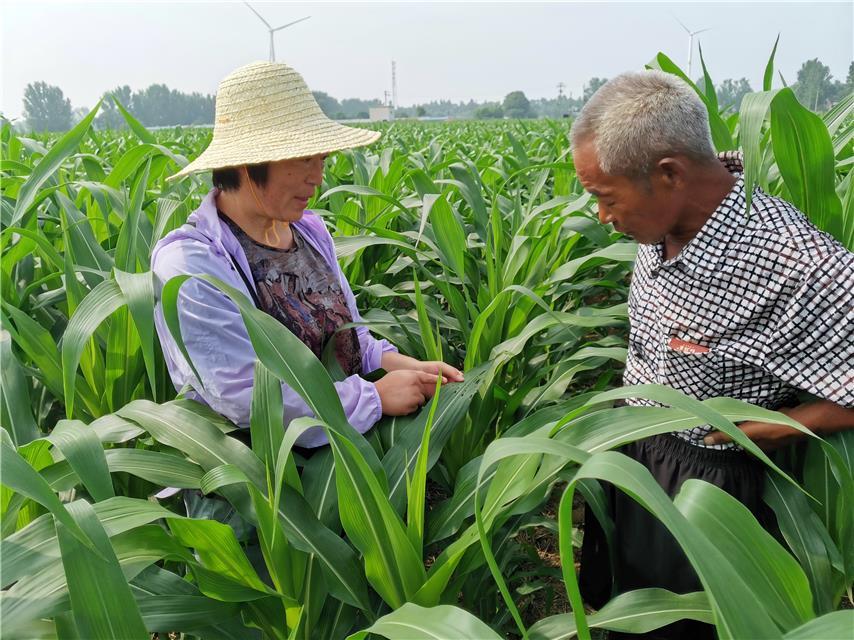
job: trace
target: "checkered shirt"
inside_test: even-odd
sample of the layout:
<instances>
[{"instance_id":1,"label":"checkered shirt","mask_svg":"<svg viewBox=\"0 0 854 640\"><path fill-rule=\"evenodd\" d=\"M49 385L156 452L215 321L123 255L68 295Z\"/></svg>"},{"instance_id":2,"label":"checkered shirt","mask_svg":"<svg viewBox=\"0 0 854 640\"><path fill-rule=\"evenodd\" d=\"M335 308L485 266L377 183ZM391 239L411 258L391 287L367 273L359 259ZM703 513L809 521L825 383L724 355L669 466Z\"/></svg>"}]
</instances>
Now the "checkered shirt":
<instances>
[{"instance_id":1,"label":"checkered shirt","mask_svg":"<svg viewBox=\"0 0 854 640\"><path fill-rule=\"evenodd\" d=\"M630 335L624 385L652 383L668 385L699 400L725 395L771 409L792 404L799 389L849 408L854 406L854 256L832 237L813 226L795 206L755 188L750 215L746 217L741 155L730 151L719 158L739 180L691 242L676 257L662 261L663 244L640 246L629 292ZM705 425L675 434L700 447L712 427ZM644 399L631 399L630 404L655 404ZM712 448L738 447L730 443Z\"/></svg>"}]
</instances>

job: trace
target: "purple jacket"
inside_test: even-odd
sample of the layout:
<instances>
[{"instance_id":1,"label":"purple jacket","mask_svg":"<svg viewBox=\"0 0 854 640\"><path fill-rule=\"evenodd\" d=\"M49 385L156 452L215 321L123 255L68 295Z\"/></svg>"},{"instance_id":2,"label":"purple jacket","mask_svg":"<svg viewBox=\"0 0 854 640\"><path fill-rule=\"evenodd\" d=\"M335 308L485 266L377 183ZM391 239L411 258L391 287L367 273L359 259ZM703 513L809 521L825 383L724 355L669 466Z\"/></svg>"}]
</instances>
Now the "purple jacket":
<instances>
[{"instance_id":1,"label":"purple jacket","mask_svg":"<svg viewBox=\"0 0 854 640\"><path fill-rule=\"evenodd\" d=\"M158 293L155 309L155 324L170 375L177 391L188 385L193 388L186 396L203 402L239 426L248 427L256 356L237 306L214 286L194 277L182 284L178 301L178 310L183 339L205 388L201 388L165 324L159 293L165 283L177 275L207 274L216 277L251 297L241 276L234 269L229 254L254 284L245 254L229 227L219 219L214 198L217 192L214 188L204 199L198 209L189 216L188 223L168 234L154 246L151 263ZM370 429L382 415L380 398L374 384L354 374L335 385L349 423L362 433ZM352 291L337 262L333 240L323 222L316 214L306 211L302 219L294 224L304 239L324 257L338 277L354 322L361 321ZM389 342L375 339L365 327L357 327L357 333L361 349L363 374L378 369L384 352L397 350ZM295 390L283 384L284 425L298 417L314 415ZM305 447L316 447L328 443L324 431L319 426L302 434L296 443Z\"/></svg>"}]
</instances>

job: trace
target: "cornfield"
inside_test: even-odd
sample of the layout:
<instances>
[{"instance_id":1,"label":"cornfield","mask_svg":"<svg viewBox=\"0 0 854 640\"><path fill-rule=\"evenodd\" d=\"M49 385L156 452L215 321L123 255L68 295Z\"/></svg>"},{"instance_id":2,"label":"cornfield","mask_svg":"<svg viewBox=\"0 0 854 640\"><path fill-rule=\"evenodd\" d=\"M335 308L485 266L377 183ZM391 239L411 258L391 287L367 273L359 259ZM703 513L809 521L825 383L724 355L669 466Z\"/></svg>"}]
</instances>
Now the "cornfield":
<instances>
[{"instance_id":1,"label":"cornfield","mask_svg":"<svg viewBox=\"0 0 854 640\"><path fill-rule=\"evenodd\" d=\"M636 245L597 223L594 204L575 177L565 123L552 120L384 124L382 141L366 151L343 152L328 158L323 185L309 207L323 216L335 237L338 256L370 329L412 356L464 365L466 382L445 386L418 415L384 419L364 437L348 426L333 385L338 376L289 331L225 284L213 282L239 306L257 354L249 446L233 436L235 425L173 390L154 330L155 285L149 263L152 245L183 222L210 186L197 176L172 185L164 180L205 147L210 132L192 129L149 132L122 108L130 130L99 132L91 127L98 106L66 135L25 137L2 125L2 444L2 601L3 638L149 638L154 633L206 639L475 638L592 638L599 628L641 633L684 618L714 623L721 638L851 638L854 612L840 608L854 577L854 430L821 439L811 434L796 455L767 456L734 423L754 419L802 428L784 415L723 397L700 402L664 386L619 387L627 333L626 295ZM747 96L739 113L720 110L709 74L696 90L708 107L716 148L744 150L746 182L792 202L849 248L854 248L853 95L820 117L799 104L790 89L772 89L773 54L762 91ZM608 529L600 480L611 482L653 513L671 531L701 579L703 590L689 595L648 588L618 595L597 612L584 609L573 559L581 534L573 509L579 492ZM690 480L672 501L642 466L615 450L631 441L704 423L725 432L767 466L766 501L776 514L782 540L766 532L744 506L715 486ZM296 420L282 430L281 381L298 390L318 418ZM307 458L293 446L300 432L319 422L331 443ZM163 311L178 339L176 293L184 280L176 277L162 288ZM663 53L649 65L688 79ZM613 406L625 397L644 397L665 406Z\"/></svg>"}]
</instances>

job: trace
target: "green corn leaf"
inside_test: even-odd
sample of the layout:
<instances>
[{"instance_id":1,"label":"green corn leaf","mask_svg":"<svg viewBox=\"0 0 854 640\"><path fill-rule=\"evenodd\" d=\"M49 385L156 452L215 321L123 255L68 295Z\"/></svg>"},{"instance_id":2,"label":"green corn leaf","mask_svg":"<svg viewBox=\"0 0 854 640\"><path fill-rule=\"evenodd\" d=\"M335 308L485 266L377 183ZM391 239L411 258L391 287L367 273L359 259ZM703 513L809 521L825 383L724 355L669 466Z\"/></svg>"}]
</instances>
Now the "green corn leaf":
<instances>
[{"instance_id":1,"label":"green corn leaf","mask_svg":"<svg viewBox=\"0 0 854 640\"><path fill-rule=\"evenodd\" d=\"M348 636L346 640L365 640L371 634L376 634L390 640L456 640L463 638L482 640L498 640L502 637L467 611L450 605L441 605L433 607L424 607L411 603L407 603L376 621L371 627Z\"/></svg>"},{"instance_id":2,"label":"green corn leaf","mask_svg":"<svg viewBox=\"0 0 854 640\"><path fill-rule=\"evenodd\" d=\"M57 525L57 535L62 555L62 561L68 587L74 623L82 638L98 639L135 638L147 640L148 636L143 621L107 536L96 514L90 505L84 501L77 501L68 505L68 511L96 546L98 553L94 553L79 541L78 537L70 533L60 521Z\"/></svg>"},{"instance_id":3,"label":"green corn leaf","mask_svg":"<svg viewBox=\"0 0 854 640\"><path fill-rule=\"evenodd\" d=\"M156 141L153 135L137 120L133 117L115 96L111 96L113 101L130 128L143 143L154 144Z\"/></svg>"},{"instance_id":4,"label":"green corn leaf","mask_svg":"<svg viewBox=\"0 0 854 640\"><path fill-rule=\"evenodd\" d=\"M89 493L94 501L102 501L115 496L111 478L104 451L96 434L82 422L65 420L59 422L50 435L46 439L53 443L62 453L69 464Z\"/></svg>"},{"instance_id":5,"label":"green corn leaf","mask_svg":"<svg viewBox=\"0 0 854 640\"><path fill-rule=\"evenodd\" d=\"M587 618L590 627L607 629L627 633L647 633L666 625L684 619L691 619L713 624L713 616L704 593L677 594L661 589L650 588L631 591L617 596L598 611ZM560 614L542 619L531 627L530 634L531 640L569 640L576 636L575 622L571 614Z\"/></svg>"},{"instance_id":6,"label":"green corn leaf","mask_svg":"<svg viewBox=\"0 0 854 640\"><path fill-rule=\"evenodd\" d=\"M436 241L444 260L444 264L459 278L465 282L465 262L466 242L464 230L459 220L443 195L427 194L424 198L424 206L429 209L429 217Z\"/></svg>"},{"instance_id":7,"label":"green corn leaf","mask_svg":"<svg viewBox=\"0 0 854 640\"><path fill-rule=\"evenodd\" d=\"M85 117L67 133L54 143L49 150L34 168L21 189L16 200L14 213L8 226L12 227L16 226L36 202L36 197L43 184L58 170L61 165L76 149L87 133L101 105L100 100L89 114Z\"/></svg>"},{"instance_id":8,"label":"green corn leaf","mask_svg":"<svg viewBox=\"0 0 854 640\"><path fill-rule=\"evenodd\" d=\"M780 36L779 33L776 39L767 63L766 66L763 78L763 91L768 92L772 90L773 75L774 69L774 62L777 48Z\"/></svg>"},{"instance_id":9,"label":"green corn leaf","mask_svg":"<svg viewBox=\"0 0 854 640\"><path fill-rule=\"evenodd\" d=\"M589 400L587 405L593 405L605 401L635 397L645 398L680 409L703 420L704 424L708 424L725 433L746 450L795 486L796 482L773 462L762 450L728 419L715 410L715 403L701 402L669 387L658 385L647 384L628 386L601 393ZM773 421L790 426L811 437L817 437L802 425L782 414L755 408L759 410L754 415L759 414ZM743 411L751 406L741 402L740 407Z\"/></svg>"},{"instance_id":10,"label":"green corn leaf","mask_svg":"<svg viewBox=\"0 0 854 640\"><path fill-rule=\"evenodd\" d=\"M28 526L0 541L0 564L4 588L28 575L35 575L50 566L58 566L60 552L56 534L54 518L48 513L31 522ZM124 497L115 497L92 505L108 536L111 537L163 518L180 518L181 516L149 501Z\"/></svg>"},{"instance_id":11,"label":"green corn leaf","mask_svg":"<svg viewBox=\"0 0 854 640\"><path fill-rule=\"evenodd\" d=\"M826 613L834 609L833 568L832 557L838 553L818 517L810 507L807 498L795 488L771 474L767 474L764 497L775 513L780 531L803 569L808 579L812 594L812 600L817 614Z\"/></svg>"},{"instance_id":12,"label":"green corn leaf","mask_svg":"<svg viewBox=\"0 0 854 640\"><path fill-rule=\"evenodd\" d=\"M384 600L392 607L400 607L416 593L423 583L426 577L422 562L406 533L406 529L388 499L386 489L382 486L353 443L327 427L327 432L336 463L336 484L338 493L341 522L351 541L363 554L367 579Z\"/></svg>"},{"instance_id":13,"label":"green corn leaf","mask_svg":"<svg viewBox=\"0 0 854 640\"><path fill-rule=\"evenodd\" d=\"M22 446L39 437L39 431L32 412L29 389L18 361L12 350L12 342L11 335L7 331L0 329L0 394L0 425L7 430L15 446Z\"/></svg>"},{"instance_id":14,"label":"green corn leaf","mask_svg":"<svg viewBox=\"0 0 854 640\"><path fill-rule=\"evenodd\" d=\"M421 439L426 429L429 412L422 412L388 421L399 433L394 444L384 456L382 462L389 480L388 496L396 510L401 514L406 503L406 489L405 478L407 473L413 474L415 463L421 448ZM430 449L427 460L428 472L436 464L444 447L469 408L473 398L483 380L485 365L476 369L466 371L464 382L447 384L443 389L439 400L430 431ZM386 428L378 425L379 430Z\"/></svg>"},{"instance_id":15,"label":"green corn leaf","mask_svg":"<svg viewBox=\"0 0 854 640\"><path fill-rule=\"evenodd\" d=\"M225 464L236 465L262 493L267 491L265 471L259 459L243 444L225 434L199 412L177 402L160 405L138 399L121 409L118 414L141 425L158 441L185 453L207 471ZM323 570L329 592L344 601L364 609L369 609L367 591L363 574L359 571L357 558L351 547L318 520L304 498L290 486L284 486L282 495L284 506L278 510L278 514L288 540L295 547L304 552L314 554ZM254 515L245 509L252 506L227 487L219 492L233 503L247 519L254 519Z\"/></svg>"},{"instance_id":16,"label":"green corn leaf","mask_svg":"<svg viewBox=\"0 0 854 640\"><path fill-rule=\"evenodd\" d=\"M804 212L816 226L843 241L841 221L842 207L833 182L834 172L834 157L833 148L827 128L821 118L799 104L792 89L781 89L771 102L771 133L774 155L794 205Z\"/></svg>"},{"instance_id":17,"label":"green corn leaf","mask_svg":"<svg viewBox=\"0 0 854 640\"><path fill-rule=\"evenodd\" d=\"M424 349L427 360L442 360L437 343L432 330L419 280L415 271L413 271L413 280L415 295L415 305L418 318L418 322L422 340L424 344Z\"/></svg>"},{"instance_id":18,"label":"green corn leaf","mask_svg":"<svg viewBox=\"0 0 854 640\"><path fill-rule=\"evenodd\" d=\"M812 620L797 628L785 633L784 640L815 640L821 638L850 638L851 630L854 626L854 611L848 610L831 612Z\"/></svg>"},{"instance_id":19,"label":"green corn leaf","mask_svg":"<svg viewBox=\"0 0 854 640\"><path fill-rule=\"evenodd\" d=\"M418 554L422 556L423 548L426 490L429 445L432 425L441 392L442 381L440 377L436 383L434 395L430 403L429 411L411 481L408 487L407 532L412 545Z\"/></svg>"},{"instance_id":20,"label":"green corn leaf","mask_svg":"<svg viewBox=\"0 0 854 640\"><path fill-rule=\"evenodd\" d=\"M63 385L66 408L66 417L72 418L74 414L76 383L76 372L83 350L92 335L105 319L126 303L126 299L117 282L113 280L105 280L88 294L70 319L62 339L62 359Z\"/></svg>"},{"instance_id":21,"label":"green corn leaf","mask_svg":"<svg viewBox=\"0 0 854 640\"><path fill-rule=\"evenodd\" d=\"M807 577L795 559L785 551L771 535L764 530L747 508L723 490L699 480L686 480L674 502L689 522L704 532L715 545L740 572L743 578L750 583L758 605L784 630L794 628L814 617L810 587Z\"/></svg>"},{"instance_id":22,"label":"green corn leaf","mask_svg":"<svg viewBox=\"0 0 854 640\"><path fill-rule=\"evenodd\" d=\"M206 577L211 577L208 572L217 574L250 590L258 592L258 597L268 594L272 595L276 593L261 581L239 544L232 529L227 525L211 520L182 519L169 521L169 526L178 541L188 547L194 548L203 567L207 570ZM215 594L207 592L209 596L227 599L229 595L225 591ZM240 598L247 597L242 591Z\"/></svg>"},{"instance_id":23,"label":"green corn leaf","mask_svg":"<svg viewBox=\"0 0 854 640\"><path fill-rule=\"evenodd\" d=\"M762 127L767 117L771 104L778 92L767 90L759 93L748 93L742 100L740 111L740 140L743 151L744 175L744 188L746 201L745 215L750 213L754 188L760 184L764 157L763 151L761 147L762 135Z\"/></svg>"},{"instance_id":24,"label":"green corn leaf","mask_svg":"<svg viewBox=\"0 0 854 640\"><path fill-rule=\"evenodd\" d=\"M94 273L87 271L82 274L88 285L93 288L110 272L113 266L113 260L97 241L89 220L62 191L56 191L55 196L60 206L60 213L65 237L77 265L89 267L103 272L105 276L100 278Z\"/></svg>"},{"instance_id":25,"label":"green corn leaf","mask_svg":"<svg viewBox=\"0 0 854 640\"><path fill-rule=\"evenodd\" d=\"M154 309L155 297L154 290L153 273L149 271L142 273L127 273L115 268L114 276L126 302L128 310L133 320L135 329L139 336L139 341L151 391L156 390L156 379Z\"/></svg>"},{"instance_id":26,"label":"green corn leaf","mask_svg":"<svg viewBox=\"0 0 854 640\"><path fill-rule=\"evenodd\" d=\"M276 455L284 435L283 414L283 405L281 384L277 378L271 374L261 361L257 361L255 365L253 393L250 414L250 429L252 449L270 472L275 468Z\"/></svg>"},{"instance_id":27,"label":"green corn leaf","mask_svg":"<svg viewBox=\"0 0 854 640\"><path fill-rule=\"evenodd\" d=\"M3 478L3 485L31 499L47 508L58 522L63 523L71 535L75 536L82 545L89 549L94 550L93 543L68 512L42 476L19 455L15 450L10 437L4 429L0 429L0 465L4 469Z\"/></svg>"},{"instance_id":28,"label":"green corn leaf","mask_svg":"<svg viewBox=\"0 0 854 640\"><path fill-rule=\"evenodd\" d=\"M141 251L141 239L142 211L149 174L151 167L150 158L137 174L130 192L131 197L126 217L122 225L116 247L115 256L115 262L116 268L132 273L137 272L137 263L142 264L144 270L148 270L148 252Z\"/></svg>"}]
</instances>

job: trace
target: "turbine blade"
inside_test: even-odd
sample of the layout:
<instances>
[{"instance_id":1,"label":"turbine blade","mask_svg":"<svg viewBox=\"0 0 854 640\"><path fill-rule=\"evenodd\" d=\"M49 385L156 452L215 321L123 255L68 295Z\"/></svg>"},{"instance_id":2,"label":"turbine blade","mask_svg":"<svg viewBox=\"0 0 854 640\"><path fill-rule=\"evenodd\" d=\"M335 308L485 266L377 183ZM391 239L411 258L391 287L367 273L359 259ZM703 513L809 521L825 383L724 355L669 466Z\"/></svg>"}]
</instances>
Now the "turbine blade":
<instances>
[{"instance_id":1,"label":"turbine blade","mask_svg":"<svg viewBox=\"0 0 854 640\"><path fill-rule=\"evenodd\" d=\"M272 28L268 22L247 2L244 0L244 4L266 25L268 29Z\"/></svg>"},{"instance_id":2,"label":"turbine blade","mask_svg":"<svg viewBox=\"0 0 854 640\"><path fill-rule=\"evenodd\" d=\"M305 20L309 19L311 16L307 16L300 19L272 29L273 32L275 32L285 28L296 24Z\"/></svg>"},{"instance_id":3,"label":"turbine blade","mask_svg":"<svg viewBox=\"0 0 854 640\"><path fill-rule=\"evenodd\" d=\"M691 32L685 24L674 15L673 16L673 17L684 30L685 30L690 36Z\"/></svg>"}]
</instances>

